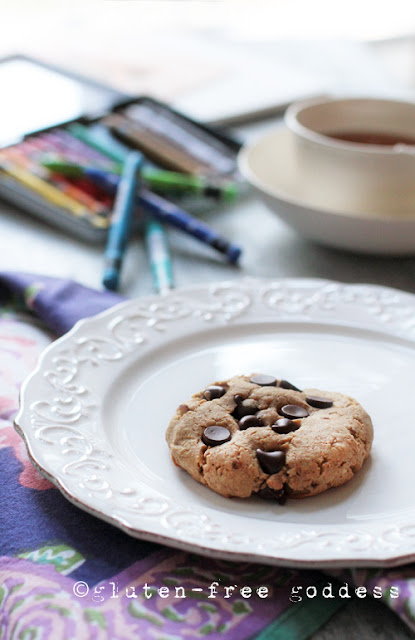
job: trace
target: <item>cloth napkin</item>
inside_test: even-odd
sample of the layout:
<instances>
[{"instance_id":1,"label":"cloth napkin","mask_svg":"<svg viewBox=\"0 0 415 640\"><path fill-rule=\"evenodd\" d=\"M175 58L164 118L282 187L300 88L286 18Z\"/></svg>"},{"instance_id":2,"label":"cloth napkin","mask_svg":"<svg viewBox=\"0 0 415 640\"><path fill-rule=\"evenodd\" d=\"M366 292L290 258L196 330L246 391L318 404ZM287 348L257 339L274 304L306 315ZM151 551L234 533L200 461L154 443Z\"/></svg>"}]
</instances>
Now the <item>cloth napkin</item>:
<instances>
[{"instance_id":1,"label":"cloth napkin","mask_svg":"<svg viewBox=\"0 0 415 640\"><path fill-rule=\"evenodd\" d=\"M118 294L95 291L72 281L26 274L4 273L0 275L0 639L5 640L87 640L104 639L176 640L199 638L237 640L302 640L307 638L349 600L339 595L354 595L356 586L367 590L366 597L377 597L394 610L411 628L415 629L415 565L389 570L364 569L323 573L215 560L132 538L110 525L75 507L50 483L39 474L29 461L22 441L15 431L12 422L18 408L18 390L22 381L35 365L40 352L53 338L66 332L78 320L103 310L123 300ZM224 588L237 584L235 592Z\"/></svg>"}]
</instances>

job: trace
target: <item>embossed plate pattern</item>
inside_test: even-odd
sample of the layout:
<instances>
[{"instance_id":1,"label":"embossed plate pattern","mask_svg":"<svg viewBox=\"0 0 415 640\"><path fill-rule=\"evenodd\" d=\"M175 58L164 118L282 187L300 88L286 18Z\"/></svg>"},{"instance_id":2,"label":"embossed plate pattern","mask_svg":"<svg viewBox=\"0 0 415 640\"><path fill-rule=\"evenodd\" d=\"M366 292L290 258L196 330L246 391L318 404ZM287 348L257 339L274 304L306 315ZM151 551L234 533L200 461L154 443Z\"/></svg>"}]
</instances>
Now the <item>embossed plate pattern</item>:
<instances>
[{"instance_id":1,"label":"embossed plate pattern","mask_svg":"<svg viewBox=\"0 0 415 640\"><path fill-rule=\"evenodd\" d=\"M164 297L150 297L126 302L80 324L44 351L37 368L23 386L16 428L23 437L33 463L76 505L126 531L130 535L213 556L304 567L368 565L395 565L415 559L415 466L413 462L414 429L412 412L415 365L415 296L387 288L368 285L349 285L312 279L259 280L247 279L179 290ZM172 464L163 433L177 405L211 381L253 371L270 373L299 385L343 392L357 398L372 416L376 435L371 456L357 476L344 486L309 499L288 501L284 507L256 499L228 500L200 485Z\"/></svg>"}]
</instances>

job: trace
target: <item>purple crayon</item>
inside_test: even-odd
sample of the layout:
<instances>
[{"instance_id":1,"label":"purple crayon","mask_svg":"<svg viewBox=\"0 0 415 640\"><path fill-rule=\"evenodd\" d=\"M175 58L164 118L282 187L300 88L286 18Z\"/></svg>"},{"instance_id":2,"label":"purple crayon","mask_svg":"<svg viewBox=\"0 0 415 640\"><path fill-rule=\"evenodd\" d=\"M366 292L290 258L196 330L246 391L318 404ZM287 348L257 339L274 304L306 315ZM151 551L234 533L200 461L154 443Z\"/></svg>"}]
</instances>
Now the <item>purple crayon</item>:
<instances>
[{"instance_id":1,"label":"purple crayon","mask_svg":"<svg viewBox=\"0 0 415 640\"><path fill-rule=\"evenodd\" d=\"M112 167L113 163L109 159L99 152L85 144L64 130L52 130L54 131L44 134L43 133L45 139L50 141L60 151L65 155L65 152L71 152L78 157L79 161L85 161L85 159L104 168L108 169Z\"/></svg>"}]
</instances>

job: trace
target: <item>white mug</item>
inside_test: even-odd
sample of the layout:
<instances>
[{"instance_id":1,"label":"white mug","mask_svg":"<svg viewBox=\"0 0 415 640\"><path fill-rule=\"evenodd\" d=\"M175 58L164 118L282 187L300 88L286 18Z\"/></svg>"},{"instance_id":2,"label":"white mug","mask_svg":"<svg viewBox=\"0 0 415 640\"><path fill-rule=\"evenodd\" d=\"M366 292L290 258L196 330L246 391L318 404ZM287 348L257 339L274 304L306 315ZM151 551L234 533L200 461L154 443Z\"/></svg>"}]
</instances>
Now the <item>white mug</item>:
<instances>
[{"instance_id":1,"label":"white mug","mask_svg":"<svg viewBox=\"0 0 415 640\"><path fill-rule=\"evenodd\" d=\"M301 177L302 196L314 205L341 210L359 211L381 215L398 215L415 214L415 105L409 102L371 98L344 98L302 102L291 105L286 111L285 122L291 133L296 164ZM379 136L395 138L395 144L379 144ZM347 139L337 139L336 135L340 136ZM375 142L369 142L369 135ZM356 138L366 140L356 142Z\"/></svg>"}]
</instances>

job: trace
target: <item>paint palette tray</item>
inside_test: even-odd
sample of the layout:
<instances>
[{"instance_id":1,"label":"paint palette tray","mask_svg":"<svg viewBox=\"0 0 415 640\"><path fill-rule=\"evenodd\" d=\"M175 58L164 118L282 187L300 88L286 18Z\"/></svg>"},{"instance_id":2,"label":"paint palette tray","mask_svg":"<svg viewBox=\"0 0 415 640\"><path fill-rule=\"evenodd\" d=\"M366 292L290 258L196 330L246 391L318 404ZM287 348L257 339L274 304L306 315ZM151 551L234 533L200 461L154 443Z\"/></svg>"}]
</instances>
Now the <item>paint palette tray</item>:
<instances>
[{"instance_id":1,"label":"paint palette tray","mask_svg":"<svg viewBox=\"0 0 415 640\"><path fill-rule=\"evenodd\" d=\"M86 181L58 176L43 166L42 159L46 156L68 159L72 162L99 168L109 172L117 172L130 149L138 149L143 152L150 166L171 170L216 181L239 179L235 160L241 144L225 133L196 121L172 109L167 105L147 96L131 96L94 81L24 56L13 56L0 60L0 85L2 89L2 111L5 115L0 126L0 197L14 204L50 224L90 242L105 242L111 217L113 198ZM85 141L85 133L99 143L97 148ZM110 153L102 153L102 142Z\"/></svg>"}]
</instances>

